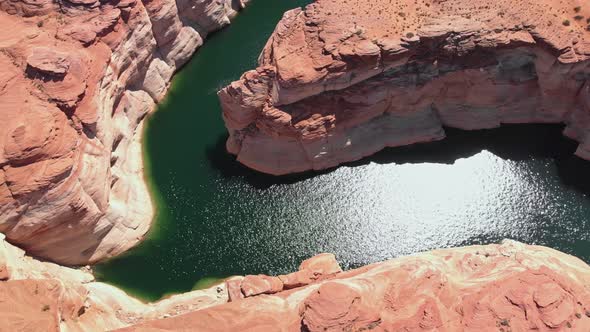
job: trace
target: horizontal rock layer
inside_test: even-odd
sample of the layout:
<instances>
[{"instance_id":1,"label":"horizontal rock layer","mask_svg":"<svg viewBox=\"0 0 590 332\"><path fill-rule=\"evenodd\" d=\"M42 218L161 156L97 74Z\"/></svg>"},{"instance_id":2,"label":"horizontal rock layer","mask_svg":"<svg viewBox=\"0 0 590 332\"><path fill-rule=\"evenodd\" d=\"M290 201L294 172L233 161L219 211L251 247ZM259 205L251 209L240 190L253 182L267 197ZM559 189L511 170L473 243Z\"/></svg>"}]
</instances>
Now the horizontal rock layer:
<instances>
[{"instance_id":1,"label":"horizontal rock layer","mask_svg":"<svg viewBox=\"0 0 590 332\"><path fill-rule=\"evenodd\" d=\"M229 0L106 0L25 1L0 0L0 24L3 31L0 36L0 230L10 242L26 249L28 253L64 264L88 264L119 254L139 242L149 228L154 212L144 180L140 141L143 119L164 96L174 72L187 61L209 32L228 24L230 18L243 6L245 1Z\"/></svg>"},{"instance_id":2,"label":"horizontal rock layer","mask_svg":"<svg viewBox=\"0 0 590 332\"><path fill-rule=\"evenodd\" d=\"M439 250L370 265L359 269L338 273L324 280L302 287L270 295L260 295L168 318L144 322L119 330L124 331L300 331L530 331L587 331L590 327L590 267L578 259L545 247L531 246L506 240L500 245L477 246L453 249Z\"/></svg>"},{"instance_id":3,"label":"horizontal rock layer","mask_svg":"<svg viewBox=\"0 0 590 332\"><path fill-rule=\"evenodd\" d=\"M277 175L323 169L368 156L384 148L443 139L445 126L471 130L497 127L504 123L566 123L565 135L580 142L576 155L590 160L590 88L588 84L590 45L587 18L590 14L590 6L579 6L579 1L458 1L412 0L348 1L345 6L334 0L319 0L303 9L295 9L285 14L261 54L258 68L248 72L219 93L228 134L227 148L242 163L259 171Z\"/></svg>"}]
</instances>

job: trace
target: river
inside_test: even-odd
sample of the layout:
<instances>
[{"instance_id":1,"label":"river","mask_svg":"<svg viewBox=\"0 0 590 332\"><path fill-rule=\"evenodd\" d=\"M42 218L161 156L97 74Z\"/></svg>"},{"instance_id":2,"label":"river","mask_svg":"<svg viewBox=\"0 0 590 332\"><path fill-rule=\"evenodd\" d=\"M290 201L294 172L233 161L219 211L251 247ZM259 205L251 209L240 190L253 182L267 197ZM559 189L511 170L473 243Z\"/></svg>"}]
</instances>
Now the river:
<instances>
[{"instance_id":1,"label":"river","mask_svg":"<svg viewBox=\"0 0 590 332\"><path fill-rule=\"evenodd\" d=\"M239 165L224 149L226 136L216 92L256 64L256 58L285 10L303 5L309 1L281 0L254 0L229 27L210 36L204 45L174 79L169 95L147 121L144 142L146 177L158 211L153 228L142 244L125 254L95 267L98 279L118 286L148 302L168 295L206 286L222 277L257 273L276 274L294 271L302 260L320 252L334 252L345 269L395 257L438 248L497 242L505 238L554 247L590 262L590 163L572 156L576 144L562 137L560 126L536 125L513 125L494 130L471 132L449 130L447 139L441 142L386 150L368 159L324 172L277 178L256 173Z\"/></svg>"}]
</instances>

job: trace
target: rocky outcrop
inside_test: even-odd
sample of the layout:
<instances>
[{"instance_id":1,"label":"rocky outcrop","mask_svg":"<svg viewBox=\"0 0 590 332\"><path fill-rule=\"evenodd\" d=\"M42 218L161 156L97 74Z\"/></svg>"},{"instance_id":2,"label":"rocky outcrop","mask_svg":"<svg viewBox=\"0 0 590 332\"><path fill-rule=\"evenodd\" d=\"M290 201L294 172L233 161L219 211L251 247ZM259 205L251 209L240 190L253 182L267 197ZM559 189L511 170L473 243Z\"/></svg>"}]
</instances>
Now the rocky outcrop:
<instances>
[{"instance_id":1,"label":"rocky outcrop","mask_svg":"<svg viewBox=\"0 0 590 332\"><path fill-rule=\"evenodd\" d=\"M305 286L334 276L342 271L333 254L321 254L304 261L298 271L285 276L274 276L256 275L231 277L224 282L204 290L197 290L169 297L154 303L144 303L130 296L115 287L94 280L91 270L87 267L76 269L65 267L52 263L39 261L26 255L24 251L6 242L4 236L0 233L0 331L105 331L134 325L149 321L168 318L257 295L277 293L289 288ZM281 282L299 275L304 275L296 285ZM266 280L273 280L275 287L271 289L264 289Z\"/></svg>"},{"instance_id":2,"label":"rocky outcrop","mask_svg":"<svg viewBox=\"0 0 590 332\"><path fill-rule=\"evenodd\" d=\"M23 331L106 331L131 325L150 320L169 317L228 302L227 292L224 284L217 285L209 289L190 292L165 299L156 303L146 304L129 296L121 290L107 284L96 282L88 269L71 269L51 263L41 262L29 257L21 250L5 242L4 237L0 235L0 331L18 332Z\"/></svg>"},{"instance_id":3,"label":"rocky outcrop","mask_svg":"<svg viewBox=\"0 0 590 332\"><path fill-rule=\"evenodd\" d=\"M64 264L88 264L119 254L139 242L149 228L153 213L151 201L144 182L140 143L143 119L164 96L174 72L187 61L209 32L227 24L246 1L212 0L175 1L169 0L106 0L26 1L0 0L0 68L0 230L10 242L24 248L28 253Z\"/></svg>"},{"instance_id":4,"label":"rocky outcrop","mask_svg":"<svg viewBox=\"0 0 590 332\"><path fill-rule=\"evenodd\" d=\"M333 277L342 270L333 254L324 253L317 255L302 262L298 271L284 275L275 276L257 275L248 275L242 278L236 277L226 281L226 286L228 293L228 301L235 301L243 298L255 296L263 294L274 294L286 290L304 286Z\"/></svg>"},{"instance_id":5,"label":"rocky outcrop","mask_svg":"<svg viewBox=\"0 0 590 332\"><path fill-rule=\"evenodd\" d=\"M492 1L387 0L373 1L351 0L346 5L334 0L319 0L303 9L295 9L285 14L261 54L258 68L248 72L219 93L225 122L229 132L227 148L241 163L260 171L276 175L328 168L370 155L384 148L442 139L445 135L444 126L471 130L497 127L504 123L565 123L567 127L564 134L580 142L576 155L590 160L590 88L587 82L590 50L590 6L575 0L557 2L548 0Z\"/></svg>"},{"instance_id":6,"label":"rocky outcrop","mask_svg":"<svg viewBox=\"0 0 590 332\"><path fill-rule=\"evenodd\" d=\"M531 246L506 240L502 244L439 250L395 259L343 272L332 254L323 254L310 258L301 264L299 271L287 275L234 277L209 289L190 292L148 304L136 300L115 287L95 281L87 268L73 269L35 260L0 237L0 331L105 331L109 330L138 331L359 331L367 330L382 331L588 331L590 325L590 267L579 259L545 247ZM284 280L297 275L312 276L288 287ZM276 285L271 291L267 285Z\"/></svg>"},{"instance_id":7,"label":"rocky outcrop","mask_svg":"<svg viewBox=\"0 0 590 332\"><path fill-rule=\"evenodd\" d=\"M587 331L590 327L590 267L577 258L544 247L530 246L506 240L500 245L478 246L440 250L396 259L336 274L306 286L270 295L260 295L165 319L149 321L125 328L119 331L335 331Z\"/></svg>"}]
</instances>

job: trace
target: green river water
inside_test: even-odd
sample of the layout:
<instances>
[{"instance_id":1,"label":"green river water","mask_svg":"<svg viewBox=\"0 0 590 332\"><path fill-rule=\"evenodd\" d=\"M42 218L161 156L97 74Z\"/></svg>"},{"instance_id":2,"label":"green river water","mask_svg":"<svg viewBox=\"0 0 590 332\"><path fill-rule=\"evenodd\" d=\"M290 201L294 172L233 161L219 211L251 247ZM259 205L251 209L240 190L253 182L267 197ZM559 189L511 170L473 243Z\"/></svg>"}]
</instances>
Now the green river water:
<instances>
[{"instance_id":1,"label":"green river water","mask_svg":"<svg viewBox=\"0 0 590 332\"><path fill-rule=\"evenodd\" d=\"M561 126L507 126L496 130L472 132L449 130L447 139L441 142L386 150L366 160L325 172L277 178L256 173L241 166L224 150L226 136L216 92L256 64L256 58L283 12L310 2L302 0L254 0L234 21L231 26L210 36L188 65L176 76L167 99L147 121L144 143L144 154L148 183L158 210L153 228L144 242L124 255L94 267L98 279L115 285L145 300L152 301L167 295L206 286L222 277L257 273L274 274L295 271L301 260L321 252L334 252L344 268L351 268L377 261L436 248L495 242L507 238L554 247L590 262L590 163L572 156L576 144L560 136Z\"/></svg>"}]
</instances>

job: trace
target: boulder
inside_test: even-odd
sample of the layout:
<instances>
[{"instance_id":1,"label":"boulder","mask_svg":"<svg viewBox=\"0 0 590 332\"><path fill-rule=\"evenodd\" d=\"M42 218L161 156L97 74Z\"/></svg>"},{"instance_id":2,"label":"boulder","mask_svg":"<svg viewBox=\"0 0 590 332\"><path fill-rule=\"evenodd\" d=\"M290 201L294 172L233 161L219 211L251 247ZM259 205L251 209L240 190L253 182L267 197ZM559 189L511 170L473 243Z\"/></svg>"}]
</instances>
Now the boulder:
<instances>
[{"instance_id":1,"label":"boulder","mask_svg":"<svg viewBox=\"0 0 590 332\"><path fill-rule=\"evenodd\" d=\"M30 52L30 54L27 58L27 62L28 66L45 74L60 76L64 76L68 71L70 66L70 62L66 53L63 53L47 47L35 47Z\"/></svg>"},{"instance_id":2,"label":"boulder","mask_svg":"<svg viewBox=\"0 0 590 332\"><path fill-rule=\"evenodd\" d=\"M280 278L271 276L261 275L248 275L244 277L241 283L241 291L244 297L249 297L258 295L263 294L271 294L279 292L283 290L283 284Z\"/></svg>"}]
</instances>

